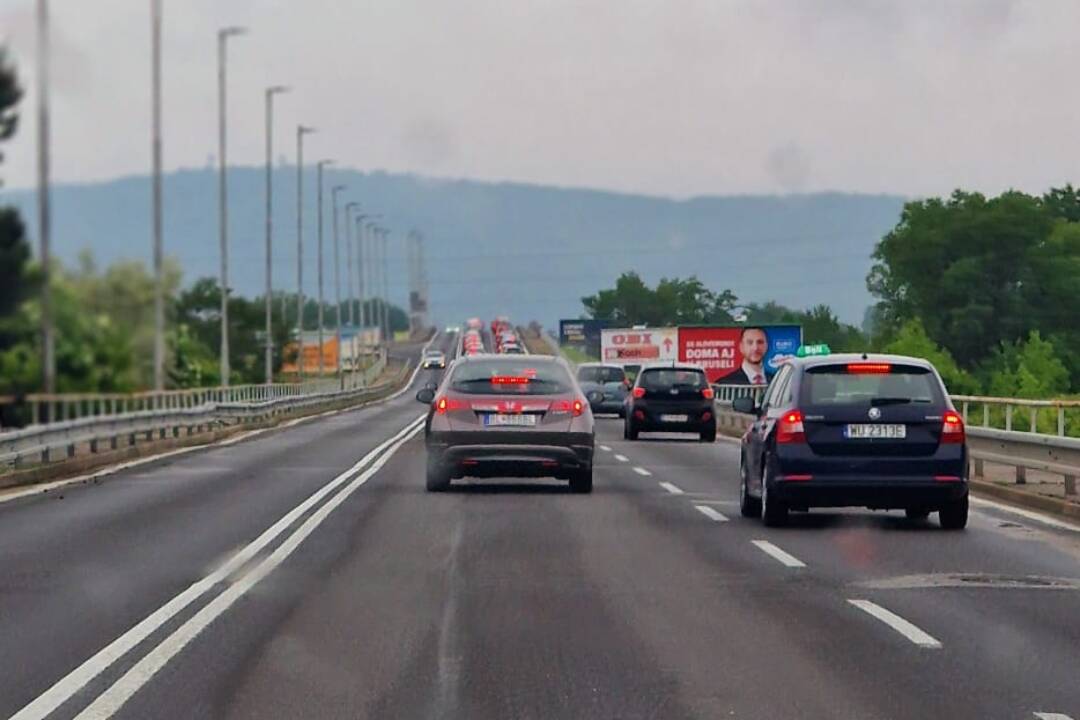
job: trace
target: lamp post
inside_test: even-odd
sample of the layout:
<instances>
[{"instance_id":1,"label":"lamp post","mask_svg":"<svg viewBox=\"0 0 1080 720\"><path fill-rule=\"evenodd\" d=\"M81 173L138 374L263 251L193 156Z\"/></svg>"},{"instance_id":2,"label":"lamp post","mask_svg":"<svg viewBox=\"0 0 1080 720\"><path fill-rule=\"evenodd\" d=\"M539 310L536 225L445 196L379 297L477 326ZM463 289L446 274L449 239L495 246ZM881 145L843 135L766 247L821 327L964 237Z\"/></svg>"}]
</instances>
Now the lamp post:
<instances>
[{"instance_id":1,"label":"lamp post","mask_svg":"<svg viewBox=\"0 0 1080 720\"><path fill-rule=\"evenodd\" d=\"M271 86L265 90L265 200L265 331L266 335L265 356L265 384L270 385L273 381L272 291L272 202L273 198L272 185L273 121L273 100L275 95L287 92L288 88L284 86ZM281 321L285 323L284 313Z\"/></svg>"},{"instance_id":2,"label":"lamp post","mask_svg":"<svg viewBox=\"0 0 1080 720\"><path fill-rule=\"evenodd\" d=\"M386 345L389 346L392 332L389 321L390 316L388 302L389 291L387 250L388 246L389 229L381 228L379 234L381 241L381 246L380 250L382 265L382 323L385 341Z\"/></svg>"},{"instance_id":3,"label":"lamp post","mask_svg":"<svg viewBox=\"0 0 1080 720\"><path fill-rule=\"evenodd\" d=\"M337 364L336 373L339 379L340 389L344 389L342 336L341 331L341 304L340 281L340 253L338 213L338 193L347 189L346 185L336 185L331 189L332 201L333 223L332 227L334 243L334 277L335 299L335 329L337 348Z\"/></svg>"},{"instance_id":4,"label":"lamp post","mask_svg":"<svg viewBox=\"0 0 1080 720\"><path fill-rule=\"evenodd\" d=\"M162 204L162 129L161 106L161 43L162 9L161 0L151 0L151 60L152 148L152 212L153 258L155 281L154 308L155 328L153 355L154 388L159 391L163 390L165 382L164 369L165 344L164 337L163 209Z\"/></svg>"},{"instance_id":5,"label":"lamp post","mask_svg":"<svg viewBox=\"0 0 1080 720\"><path fill-rule=\"evenodd\" d=\"M219 116L219 220L220 254L221 330L220 364L221 386L228 386L230 378L228 302L228 227L227 204L227 123L226 119L227 99L226 67L227 59L227 42L229 38L247 32L241 27L227 27L218 31L218 82Z\"/></svg>"},{"instance_id":6,"label":"lamp post","mask_svg":"<svg viewBox=\"0 0 1080 720\"><path fill-rule=\"evenodd\" d=\"M319 358L318 363L320 380L325 373L324 360L324 291L323 272L324 268L323 253L323 237L324 215L323 190L323 175L324 167L333 164L333 160L325 159L317 162L317 263L318 309L317 313L318 329Z\"/></svg>"},{"instance_id":7,"label":"lamp post","mask_svg":"<svg viewBox=\"0 0 1080 720\"><path fill-rule=\"evenodd\" d=\"M353 280L353 268L352 237L351 228L353 224L352 213L352 209L361 207L359 202L349 202L345 208L346 241L347 251L347 266L348 296L347 300L348 308L348 321L350 325L359 324L359 318L354 316L354 307L356 295Z\"/></svg>"},{"instance_id":8,"label":"lamp post","mask_svg":"<svg viewBox=\"0 0 1080 720\"><path fill-rule=\"evenodd\" d=\"M302 382L304 374L304 350L303 327L304 302L303 285L303 139L305 135L316 132L314 128L298 125L296 134L297 138L297 281L297 306L298 310L297 325L297 342L298 352L297 359L298 377Z\"/></svg>"},{"instance_id":9,"label":"lamp post","mask_svg":"<svg viewBox=\"0 0 1080 720\"><path fill-rule=\"evenodd\" d=\"M36 24L37 42L36 52L37 72L37 195L40 253L42 268L42 356L44 392L50 394L55 392L56 371L54 330L52 319L52 303L50 279L51 258L50 253L51 228L50 191L50 136L49 103L50 90L49 71L50 50L49 13L47 0L38 0ZM46 420L52 421L51 410Z\"/></svg>"},{"instance_id":10,"label":"lamp post","mask_svg":"<svg viewBox=\"0 0 1080 720\"><path fill-rule=\"evenodd\" d=\"M358 281L360 285L361 304L364 326L367 327L370 323L372 312L367 301L369 293L373 288L372 264L369 257L365 259L366 240L375 224L371 222L359 224L358 255L361 259L361 264L358 268ZM382 214L369 214L360 217L370 220L381 218Z\"/></svg>"}]
</instances>

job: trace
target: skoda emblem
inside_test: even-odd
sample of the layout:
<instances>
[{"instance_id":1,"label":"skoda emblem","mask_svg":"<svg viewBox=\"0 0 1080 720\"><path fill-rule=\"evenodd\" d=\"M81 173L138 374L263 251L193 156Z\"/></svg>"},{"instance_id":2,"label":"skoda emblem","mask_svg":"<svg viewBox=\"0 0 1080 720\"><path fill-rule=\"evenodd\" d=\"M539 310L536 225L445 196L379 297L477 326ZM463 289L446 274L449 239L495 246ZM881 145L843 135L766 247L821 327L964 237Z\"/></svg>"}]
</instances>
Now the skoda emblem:
<instances>
[{"instance_id":1,"label":"skoda emblem","mask_svg":"<svg viewBox=\"0 0 1080 720\"><path fill-rule=\"evenodd\" d=\"M881 415L881 410L877 407L873 407L869 409L868 415L871 420L876 420L880 419Z\"/></svg>"},{"instance_id":2,"label":"skoda emblem","mask_svg":"<svg viewBox=\"0 0 1080 720\"><path fill-rule=\"evenodd\" d=\"M677 395L679 391L675 388L673 388L669 391L671 395Z\"/></svg>"}]
</instances>

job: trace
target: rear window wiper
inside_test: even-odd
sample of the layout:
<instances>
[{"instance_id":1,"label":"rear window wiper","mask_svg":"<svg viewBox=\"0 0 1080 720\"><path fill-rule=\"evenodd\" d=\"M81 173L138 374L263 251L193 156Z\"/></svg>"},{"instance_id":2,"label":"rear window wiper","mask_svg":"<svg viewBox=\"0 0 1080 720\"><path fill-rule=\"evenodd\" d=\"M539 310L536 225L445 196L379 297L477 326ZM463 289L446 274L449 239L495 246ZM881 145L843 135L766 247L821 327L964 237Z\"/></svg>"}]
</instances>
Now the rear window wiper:
<instances>
[{"instance_id":1,"label":"rear window wiper","mask_svg":"<svg viewBox=\"0 0 1080 720\"><path fill-rule=\"evenodd\" d=\"M879 397L872 398L870 402L871 406L878 407L882 406L919 403L926 404L930 403L930 399L920 398L896 397Z\"/></svg>"}]
</instances>

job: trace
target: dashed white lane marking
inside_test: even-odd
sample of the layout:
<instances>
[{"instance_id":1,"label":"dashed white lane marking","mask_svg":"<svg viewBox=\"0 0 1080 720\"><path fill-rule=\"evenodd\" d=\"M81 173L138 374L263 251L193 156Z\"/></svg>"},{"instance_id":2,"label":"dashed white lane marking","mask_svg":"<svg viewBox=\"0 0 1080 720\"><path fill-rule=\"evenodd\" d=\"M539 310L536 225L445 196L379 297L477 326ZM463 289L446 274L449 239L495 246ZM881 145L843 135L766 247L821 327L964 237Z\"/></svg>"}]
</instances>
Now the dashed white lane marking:
<instances>
[{"instance_id":1,"label":"dashed white lane marking","mask_svg":"<svg viewBox=\"0 0 1080 720\"><path fill-rule=\"evenodd\" d=\"M603 451L607 452L611 452L612 448L606 445L599 445L598 447Z\"/></svg>"},{"instance_id":2,"label":"dashed white lane marking","mask_svg":"<svg viewBox=\"0 0 1080 720\"><path fill-rule=\"evenodd\" d=\"M886 624L915 644L923 648L938 649L942 647L941 642L916 626L898 615L868 600L849 599L848 602Z\"/></svg>"},{"instance_id":3,"label":"dashed white lane marking","mask_svg":"<svg viewBox=\"0 0 1080 720\"><path fill-rule=\"evenodd\" d=\"M713 508L705 505L695 505L695 508L704 515L714 521L719 522L727 522L728 518Z\"/></svg>"},{"instance_id":4,"label":"dashed white lane marking","mask_svg":"<svg viewBox=\"0 0 1080 720\"><path fill-rule=\"evenodd\" d=\"M1055 528L1076 532L1080 532L1080 525L1058 520L1040 513L985 499L972 496L969 499L971 504L1009 513Z\"/></svg>"},{"instance_id":5,"label":"dashed white lane marking","mask_svg":"<svg viewBox=\"0 0 1080 720\"><path fill-rule=\"evenodd\" d=\"M1061 713L1034 712L1033 715L1041 720L1073 720L1071 717L1065 714Z\"/></svg>"},{"instance_id":6,"label":"dashed white lane marking","mask_svg":"<svg viewBox=\"0 0 1080 720\"><path fill-rule=\"evenodd\" d=\"M628 462L629 458L625 456L620 454L613 455L617 461L624 462Z\"/></svg>"},{"instance_id":7,"label":"dashed white lane marking","mask_svg":"<svg viewBox=\"0 0 1080 720\"><path fill-rule=\"evenodd\" d=\"M668 482L660 482L659 485L663 488L670 493L674 495L683 495L684 491L680 488L672 483Z\"/></svg>"},{"instance_id":8,"label":"dashed white lane marking","mask_svg":"<svg viewBox=\"0 0 1080 720\"><path fill-rule=\"evenodd\" d=\"M772 543L764 540L753 540L752 543L764 552L786 566L794 568L806 567L803 562Z\"/></svg>"},{"instance_id":9,"label":"dashed white lane marking","mask_svg":"<svg viewBox=\"0 0 1080 720\"><path fill-rule=\"evenodd\" d=\"M638 474L644 476L651 476L651 472L644 468L638 467L634 467L633 470Z\"/></svg>"},{"instance_id":10,"label":"dashed white lane marking","mask_svg":"<svg viewBox=\"0 0 1080 720\"><path fill-rule=\"evenodd\" d=\"M177 595L58 681L45 692L13 716L11 720L38 720L49 715L112 665L187 607L245 566L309 510L338 488L347 483L367 466L375 461L384 451L409 438L423 427L424 416L420 416L371 451L350 468L316 491L215 571Z\"/></svg>"}]
</instances>

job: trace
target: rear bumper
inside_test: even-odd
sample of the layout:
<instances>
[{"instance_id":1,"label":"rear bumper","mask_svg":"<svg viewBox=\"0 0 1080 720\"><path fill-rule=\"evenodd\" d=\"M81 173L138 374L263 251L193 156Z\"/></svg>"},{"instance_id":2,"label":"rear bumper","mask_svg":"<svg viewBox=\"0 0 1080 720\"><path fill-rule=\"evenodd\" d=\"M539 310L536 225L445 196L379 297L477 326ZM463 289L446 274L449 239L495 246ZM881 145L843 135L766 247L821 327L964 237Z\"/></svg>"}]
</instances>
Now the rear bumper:
<instances>
[{"instance_id":1,"label":"rear bumper","mask_svg":"<svg viewBox=\"0 0 1080 720\"><path fill-rule=\"evenodd\" d=\"M966 479L939 480L932 477L889 476L870 479L845 476L814 476L810 479L787 479L781 475L769 488L770 495L793 507L866 507L876 509L901 509L914 507L936 509L947 503L965 498L969 492Z\"/></svg>"},{"instance_id":2,"label":"rear bumper","mask_svg":"<svg viewBox=\"0 0 1080 720\"><path fill-rule=\"evenodd\" d=\"M594 447L592 434L566 433L566 444L490 443L456 442L452 433L433 433L426 444L430 460L454 468L455 474L483 477L541 477L564 473L571 470L587 469L592 467Z\"/></svg>"},{"instance_id":3,"label":"rear bumper","mask_svg":"<svg viewBox=\"0 0 1080 720\"><path fill-rule=\"evenodd\" d=\"M606 401L590 405L591 409L594 414L601 413L607 413L622 414L624 407L623 401L619 400L614 400L612 401Z\"/></svg>"}]
</instances>

